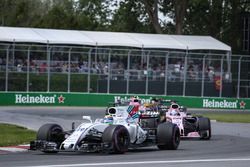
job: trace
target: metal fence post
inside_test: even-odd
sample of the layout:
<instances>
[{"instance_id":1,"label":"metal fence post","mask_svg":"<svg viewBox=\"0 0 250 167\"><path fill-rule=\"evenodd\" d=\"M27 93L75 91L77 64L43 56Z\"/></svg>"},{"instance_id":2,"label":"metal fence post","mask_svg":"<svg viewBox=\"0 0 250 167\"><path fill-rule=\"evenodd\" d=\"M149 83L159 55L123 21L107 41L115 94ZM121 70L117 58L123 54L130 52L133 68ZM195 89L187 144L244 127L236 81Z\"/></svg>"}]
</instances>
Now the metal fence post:
<instances>
[{"instance_id":1,"label":"metal fence post","mask_svg":"<svg viewBox=\"0 0 250 167\"><path fill-rule=\"evenodd\" d=\"M184 68L184 72L183 85L183 96L185 96L186 88L186 82L187 68L187 63L188 49L187 50L185 56Z\"/></svg>"},{"instance_id":2,"label":"metal fence post","mask_svg":"<svg viewBox=\"0 0 250 167\"><path fill-rule=\"evenodd\" d=\"M168 73L167 75L168 70L168 66L169 52L167 52L165 59L165 84L164 91L164 95L167 95L167 89L168 85L167 87L168 82L167 84L168 80Z\"/></svg>"},{"instance_id":3,"label":"metal fence post","mask_svg":"<svg viewBox=\"0 0 250 167\"><path fill-rule=\"evenodd\" d=\"M70 90L71 84L70 85L71 75L71 53L72 47L69 48L68 59L68 90L67 90L69 94Z\"/></svg>"},{"instance_id":4,"label":"metal fence post","mask_svg":"<svg viewBox=\"0 0 250 167\"><path fill-rule=\"evenodd\" d=\"M47 78L47 92L50 92L50 59L52 47L47 47L47 75L48 73Z\"/></svg>"},{"instance_id":5,"label":"metal fence post","mask_svg":"<svg viewBox=\"0 0 250 167\"><path fill-rule=\"evenodd\" d=\"M15 41L14 39L12 50L12 61L13 59L12 64L13 68L15 64L14 59L15 61L15 52L16 44L15 46Z\"/></svg>"},{"instance_id":6,"label":"metal fence post","mask_svg":"<svg viewBox=\"0 0 250 167\"><path fill-rule=\"evenodd\" d=\"M205 72L205 60L207 55L206 54L203 58L203 62L202 73L202 82L201 93L201 97L204 97L204 86Z\"/></svg>"},{"instance_id":7,"label":"metal fence post","mask_svg":"<svg viewBox=\"0 0 250 167\"><path fill-rule=\"evenodd\" d=\"M91 70L90 72L91 62L91 55L92 49L91 47L88 53L88 75L87 88L87 92L90 93L90 76Z\"/></svg>"},{"instance_id":8,"label":"metal fence post","mask_svg":"<svg viewBox=\"0 0 250 167\"><path fill-rule=\"evenodd\" d=\"M148 95L148 89L149 75L149 69L148 71L149 67L149 60L150 50L146 56L147 60L147 72L146 81L145 90L145 94Z\"/></svg>"},{"instance_id":9,"label":"metal fence post","mask_svg":"<svg viewBox=\"0 0 250 167\"><path fill-rule=\"evenodd\" d=\"M109 49L108 62L108 77L107 90L108 95L110 92L110 85L111 71L111 57L112 49Z\"/></svg>"},{"instance_id":10,"label":"metal fence post","mask_svg":"<svg viewBox=\"0 0 250 167\"><path fill-rule=\"evenodd\" d=\"M130 55L132 51L133 50L129 50L128 54L127 63L127 73L126 71L125 75L127 78L126 90L126 94L129 94L129 86L130 72L129 73L130 67Z\"/></svg>"},{"instance_id":11,"label":"metal fence post","mask_svg":"<svg viewBox=\"0 0 250 167\"><path fill-rule=\"evenodd\" d=\"M220 80L220 92L219 97L222 97L223 83L223 66L224 62L223 64L224 58L225 57L222 57L221 62L221 67Z\"/></svg>"},{"instance_id":12,"label":"metal fence post","mask_svg":"<svg viewBox=\"0 0 250 167\"><path fill-rule=\"evenodd\" d=\"M28 47L27 60L28 58L27 63L27 76L26 87L26 91L29 92L29 87L30 73L30 46Z\"/></svg>"},{"instance_id":13,"label":"metal fence post","mask_svg":"<svg viewBox=\"0 0 250 167\"><path fill-rule=\"evenodd\" d=\"M9 66L8 68L9 62L9 52L10 44L7 48L6 55L6 69L5 73L6 71L5 78L5 92L9 91L8 90L8 70Z\"/></svg>"},{"instance_id":14,"label":"metal fence post","mask_svg":"<svg viewBox=\"0 0 250 167\"><path fill-rule=\"evenodd\" d=\"M237 98L239 98L240 94L240 81L241 75L240 77L241 73L241 61L243 57L242 56L239 58L238 71L238 75L237 88Z\"/></svg>"}]
</instances>

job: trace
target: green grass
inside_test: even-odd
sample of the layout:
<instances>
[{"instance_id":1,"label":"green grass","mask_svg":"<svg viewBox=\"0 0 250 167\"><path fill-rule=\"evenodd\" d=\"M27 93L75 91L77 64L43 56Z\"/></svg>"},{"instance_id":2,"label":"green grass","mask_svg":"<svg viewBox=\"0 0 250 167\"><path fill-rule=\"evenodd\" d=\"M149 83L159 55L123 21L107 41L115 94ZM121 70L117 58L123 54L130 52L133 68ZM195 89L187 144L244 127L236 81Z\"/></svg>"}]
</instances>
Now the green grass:
<instances>
[{"instance_id":1,"label":"green grass","mask_svg":"<svg viewBox=\"0 0 250 167\"><path fill-rule=\"evenodd\" d=\"M215 120L219 122L224 122L237 123L235 122L240 123L250 123L250 113L203 113L205 114L201 114L203 115L201 116L208 117L212 120Z\"/></svg>"},{"instance_id":2,"label":"green grass","mask_svg":"<svg viewBox=\"0 0 250 167\"><path fill-rule=\"evenodd\" d=\"M11 146L21 144L30 144L28 143L36 138L36 132L31 130L29 130L23 127L13 125L5 124L0 124L1 133L0 134L0 146Z\"/></svg>"}]
</instances>

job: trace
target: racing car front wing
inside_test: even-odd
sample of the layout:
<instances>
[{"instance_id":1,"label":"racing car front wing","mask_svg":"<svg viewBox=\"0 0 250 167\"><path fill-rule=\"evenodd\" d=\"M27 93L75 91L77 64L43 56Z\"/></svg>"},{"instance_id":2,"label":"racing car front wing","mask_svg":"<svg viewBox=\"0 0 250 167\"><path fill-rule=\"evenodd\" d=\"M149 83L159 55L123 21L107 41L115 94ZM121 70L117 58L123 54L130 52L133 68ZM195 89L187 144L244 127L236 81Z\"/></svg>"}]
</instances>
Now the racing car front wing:
<instances>
[{"instance_id":1,"label":"racing car front wing","mask_svg":"<svg viewBox=\"0 0 250 167\"><path fill-rule=\"evenodd\" d=\"M30 141L30 150L39 150L43 152L109 152L111 151L113 147L111 143L84 143L74 149L73 146L71 148L73 149L64 149L63 145L60 146L60 145L54 142L50 142L41 140Z\"/></svg>"}]
</instances>

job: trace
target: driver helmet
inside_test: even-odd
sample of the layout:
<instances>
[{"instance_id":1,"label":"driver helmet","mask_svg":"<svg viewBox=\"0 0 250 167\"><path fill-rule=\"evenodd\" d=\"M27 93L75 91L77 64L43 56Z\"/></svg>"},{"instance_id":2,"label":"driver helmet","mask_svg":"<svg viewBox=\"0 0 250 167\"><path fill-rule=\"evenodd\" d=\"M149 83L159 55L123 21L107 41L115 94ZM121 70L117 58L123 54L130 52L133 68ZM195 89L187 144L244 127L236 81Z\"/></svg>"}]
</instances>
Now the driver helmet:
<instances>
[{"instance_id":1,"label":"driver helmet","mask_svg":"<svg viewBox=\"0 0 250 167\"><path fill-rule=\"evenodd\" d=\"M151 100L151 104L156 105L158 105L160 101L160 99L156 98L152 98Z\"/></svg>"},{"instance_id":2,"label":"driver helmet","mask_svg":"<svg viewBox=\"0 0 250 167\"><path fill-rule=\"evenodd\" d=\"M107 124L113 124L114 120L112 115L106 115L104 118L103 122Z\"/></svg>"},{"instance_id":3,"label":"driver helmet","mask_svg":"<svg viewBox=\"0 0 250 167\"><path fill-rule=\"evenodd\" d=\"M179 105L175 103L174 102L171 106L172 109L174 109L178 110L179 109Z\"/></svg>"},{"instance_id":4,"label":"driver helmet","mask_svg":"<svg viewBox=\"0 0 250 167\"><path fill-rule=\"evenodd\" d=\"M131 97L129 105L133 105L138 106L140 105L140 101L138 96L135 96Z\"/></svg>"},{"instance_id":5,"label":"driver helmet","mask_svg":"<svg viewBox=\"0 0 250 167\"><path fill-rule=\"evenodd\" d=\"M154 99L151 99L151 103L154 104L157 102L156 98L152 98Z\"/></svg>"},{"instance_id":6,"label":"driver helmet","mask_svg":"<svg viewBox=\"0 0 250 167\"><path fill-rule=\"evenodd\" d=\"M170 112L171 110L170 115L180 115L179 112L179 105L175 103L174 102L171 106Z\"/></svg>"}]
</instances>

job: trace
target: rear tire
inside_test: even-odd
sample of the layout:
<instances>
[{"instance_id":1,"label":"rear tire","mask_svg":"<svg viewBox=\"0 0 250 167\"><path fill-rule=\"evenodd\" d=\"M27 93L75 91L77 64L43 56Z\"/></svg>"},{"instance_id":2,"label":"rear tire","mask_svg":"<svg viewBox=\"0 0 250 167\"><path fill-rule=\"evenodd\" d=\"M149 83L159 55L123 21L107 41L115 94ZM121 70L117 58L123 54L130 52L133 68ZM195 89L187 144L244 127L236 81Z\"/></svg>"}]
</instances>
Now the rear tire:
<instances>
[{"instance_id":1,"label":"rear tire","mask_svg":"<svg viewBox=\"0 0 250 167\"><path fill-rule=\"evenodd\" d=\"M114 153L118 153L121 154L126 152L130 143L130 138L129 133L126 127L125 127L121 125L110 125L104 130L102 138L103 143L110 144L112 149L108 150Z\"/></svg>"},{"instance_id":2,"label":"rear tire","mask_svg":"<svg viewBox=\"0 0 250 167\"><path fill-rule=\"evenodd\" d=\"M178 148L180 141L180 134L179 129L177 125L169 122L165 122L158 125L157 130L157 145L160 150L176 150Z\"/></svg>"},{"instance_id":3,"label":"rear tire","mask_svg":"<svg viewBox=\"0 0 250 167\"><path fill-rule=\"evenodd\" d=\"M37 140L41 140L50 142L54 142L57 143L58 147L59 147L61 143L62 143L64 139L63 130L61 126L57 124L45 124L39 128L37 135ZM44 151L42 152L49 153L56 153L59 151Z\"/></svg>"},{"instance_id":4,"label":"rear tire","mask_svg":"<svg viewBox=\"0 0 250 167\"><path fill-rule=\"evenodd\" d=\"M200 117L198 120L198 125L199 129L200 139L205 140L209 140L211 137L211 126L210 119L205 117Z\"/></svg>"}]
</instances>

